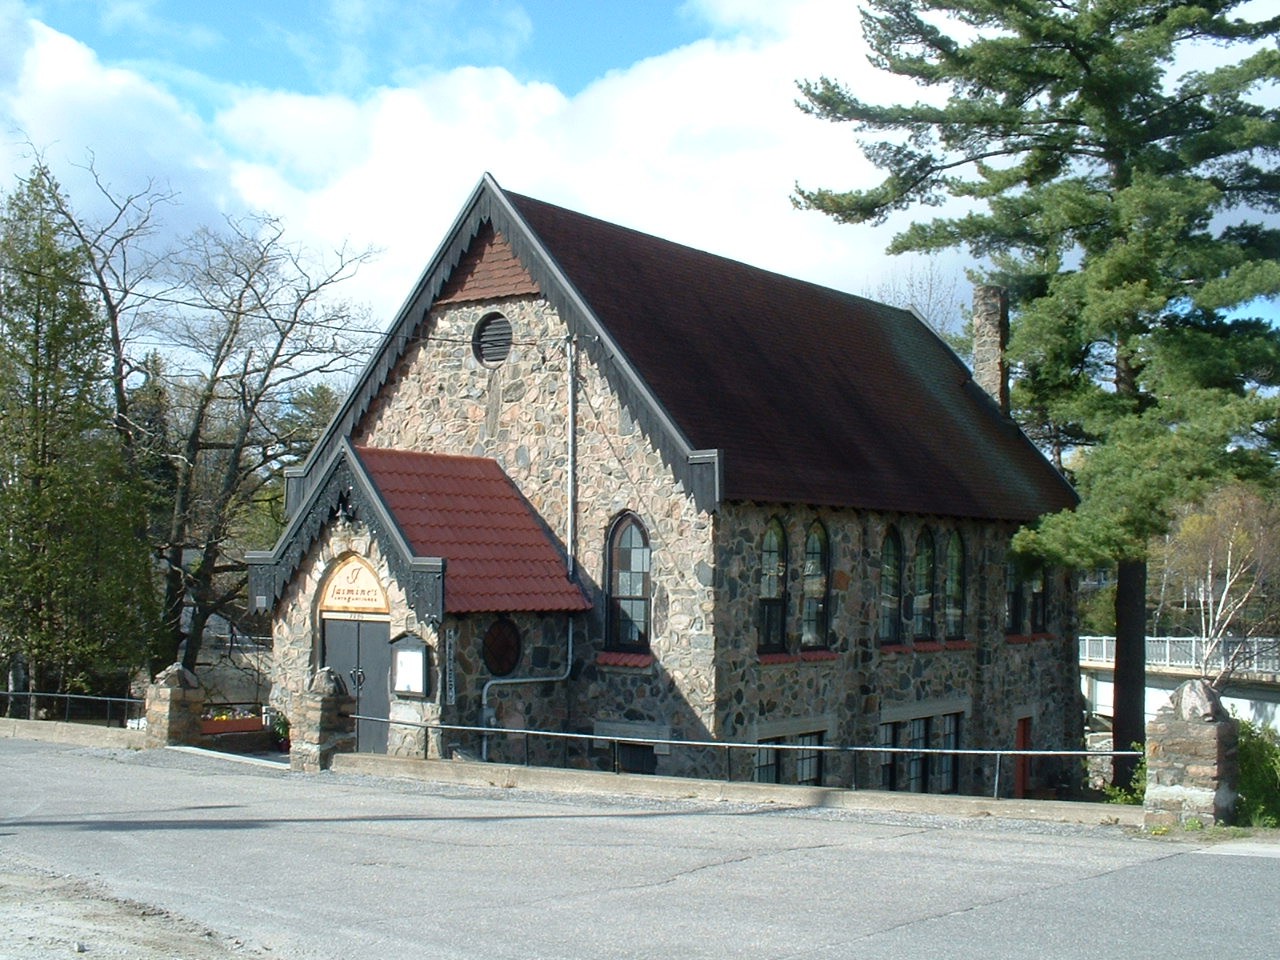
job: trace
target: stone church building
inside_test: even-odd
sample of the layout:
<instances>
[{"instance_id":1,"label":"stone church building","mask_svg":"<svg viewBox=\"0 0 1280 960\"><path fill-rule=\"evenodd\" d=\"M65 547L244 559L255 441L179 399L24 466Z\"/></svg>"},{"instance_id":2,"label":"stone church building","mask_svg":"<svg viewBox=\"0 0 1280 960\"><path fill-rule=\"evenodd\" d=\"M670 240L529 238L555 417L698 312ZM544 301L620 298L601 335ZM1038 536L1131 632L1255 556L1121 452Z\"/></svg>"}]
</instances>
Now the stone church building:
<instances>
[{"instance_id":1,"label":"stone church building","mask_svg":"<svg viewBox=\"0 0 1280 960\"><path fill-rule=\"evenodd\" d=\"M910 752L927 748L1078 749L1081 723L1071 571L1013 563L1008 542L1020 525L1076 503L1075 494L951 350L913 313L720 258L507 191L486 175L474 191L310 459L288 476L288 525L274 550L250 555L251 599L274 614L274 704L294 720L311 679L328 666L358 699L355 749L421 757L457 756L694 776L931 791L989 791L995 765L989 758ZM1046 787L1065 769L1044 760L1018 766L1016 789ZM525 729L671 742L654 744L526 736ZM902 752L830 752L816 746L898 747ZM755 745L727 755L706 741Z\"/></svg>"}]
</instances>

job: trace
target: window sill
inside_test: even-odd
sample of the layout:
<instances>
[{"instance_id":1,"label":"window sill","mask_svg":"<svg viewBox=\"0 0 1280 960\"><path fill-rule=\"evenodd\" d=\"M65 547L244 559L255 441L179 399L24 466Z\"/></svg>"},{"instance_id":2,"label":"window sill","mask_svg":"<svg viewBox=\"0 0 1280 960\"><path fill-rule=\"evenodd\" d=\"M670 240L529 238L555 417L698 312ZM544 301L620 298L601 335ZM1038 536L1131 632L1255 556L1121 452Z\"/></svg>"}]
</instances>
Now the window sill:
<instances>
[{"instance_id":1,"label":"window sill","mask_svg":"<svg viewBox=\"0 0 1280 960\"><path fill-rule=\"evenodd\" d=\"M895 644L884 644L880 645L879 649L881 653L894 654L909 654L915 651L911 644L897 643Z\"/></svg>"},{"instance_id":2,"label":"window sill","mask_svg":"<svg viewBox=\"0 0 1280 960\"><path fill-rule=\"evenodd\" d=\"M952 651L966 651L975 649L974 643L966 640L947 640L945 643L945 649Z\"/></svg>"},{"instance_id":3,"label":"window sill","mask_svg":"<svg viewBox=\"0 0 1280 960\"><path fill-rule=\"evenodd\" d=\"M824 662L837 660L839 656L836 651L823 648L813 648L815 649L802 650L800 654L800 659L805 662Z\"/></svg>"},{"instance_id":4,"label":"window sill","mask_svg":"<svg viewBox=\"0 0 1280 960\"><path fill-rule=\"evenodd\" d=\"M1030 644L1041 638L1040 635L1030 634L1006 634L1005 639L1006 645L1021 645Z\"/></svg>"},{"instance_id":5,"label":"window sill","mask_svg":"<svg viewBox=\"0 0 1280 960\"><path fill-rule=\"evenodd\" d=\"M796 654L781 652L776 652L772 653L760 653L758 657L760 665L775 665L793 663L799 662L801 658Z\"/></svg>"},{"instance_id":6,"label":"window sill","mask_svg":"<svg viewBox=\"0 0 1280 960\"><path fill-rule=\"evenodd\" d=\"M652 653L641 652L604 651L597 654L596 661L597 666L633 669L643 669L651 667L654 661Z\"/></svg>"}]
</instances>

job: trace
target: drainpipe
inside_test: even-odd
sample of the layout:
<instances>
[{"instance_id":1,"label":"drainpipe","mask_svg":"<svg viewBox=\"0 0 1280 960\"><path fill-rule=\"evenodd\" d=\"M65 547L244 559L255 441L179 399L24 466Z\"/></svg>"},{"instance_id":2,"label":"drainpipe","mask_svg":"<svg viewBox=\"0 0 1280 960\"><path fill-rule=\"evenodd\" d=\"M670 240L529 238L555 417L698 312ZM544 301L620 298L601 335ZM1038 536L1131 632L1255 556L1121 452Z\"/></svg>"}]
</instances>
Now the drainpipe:
<instances>
[{"instance_id":1,"label":"drainpipe","mask_svg":"<svg viewBox=\"0 0 1280 960\"><path fill-rule=\"evenodd\" d=\"M496 718L487 705L490 691L493 687L509 685L564 681L568 679L572 670L574 650L574 614L568 613L568 617L566 659L564 669L558 674L546 676L532 676L505 678L495 678L487 681L482 690L482 713L483 725L491 727L495 725ZM488 762L488 734L482 736L482 761Z\"/></svg>"},{"instance_id":2,"label":"drainpipe","mask_svg":"<svg viewBox=\"0 0 1280 960\"><path fill-rule=\"evenodd\" d=\"M576 341L571 333L566 340L568 400L566 505L567 509L566 544L568 577L572 582L576 577L576 513L577 503L576 470L577 451L576 438L577 407L576 394ZM561 673L549 676L532 676L490 679L482 688L481 717L483 726L494 726L497 717L491 713L488 703L489 691L496 686L565 681L571 675L574 653L574 614L567 612L567 649L564 669ZM482 737L482 761L488 762L488 734Z\"/></svg>"}]
</instances>

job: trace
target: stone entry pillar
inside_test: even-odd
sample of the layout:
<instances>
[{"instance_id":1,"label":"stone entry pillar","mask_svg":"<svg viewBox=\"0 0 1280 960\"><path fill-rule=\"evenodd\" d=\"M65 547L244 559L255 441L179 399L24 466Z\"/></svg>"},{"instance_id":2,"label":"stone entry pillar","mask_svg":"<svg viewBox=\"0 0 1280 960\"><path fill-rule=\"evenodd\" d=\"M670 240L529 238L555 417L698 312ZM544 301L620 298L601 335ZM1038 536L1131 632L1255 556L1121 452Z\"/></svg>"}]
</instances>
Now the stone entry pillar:
<instances>
[{"instance_id":1,"label":"stone entry pillar","mask_svg":"<svg viewBox=\"0 0 1280 960\"><path fill-rule=\"evenodd\" d=\"M301 708L300 716L291 719L290 767L295 771L316 772L329 768L334 753L355 751L356 744L354 715L356 698L348 694L345 684L330 668L322 668L313 678L300 702Z\"/></svg>"},{"instance_id":2,"label":"stone entry pillar","mask_svg":"<svg viewBox=\"0 0 1280 960\"><path fill-rule=\"evenodd\" d=\"M163 670L148 687L145 702L147 724L145 741L148 748L155 748L173 744L196 745L202 740L201 723L204 699L204 692L197 677L178 662Z\"/></svg>"},{"instance_id":3,"label":"stone entry pillar","mask_svg":"<svg viewBox=\"0 0 1280 960\"><path fill-rule=\"evenodd\" d=\"M1192 680L1184 683L1174 691L1169 705L1161 709L1148 725L1146 746L1147 782L1144 800L1144 824L1146 828L1182 825L1193 819L1205 826L1230 823L1233 817L1238 783L1238 723L1225 712L1216 693L1205 680Z\"/></svg>"}]
</instances>

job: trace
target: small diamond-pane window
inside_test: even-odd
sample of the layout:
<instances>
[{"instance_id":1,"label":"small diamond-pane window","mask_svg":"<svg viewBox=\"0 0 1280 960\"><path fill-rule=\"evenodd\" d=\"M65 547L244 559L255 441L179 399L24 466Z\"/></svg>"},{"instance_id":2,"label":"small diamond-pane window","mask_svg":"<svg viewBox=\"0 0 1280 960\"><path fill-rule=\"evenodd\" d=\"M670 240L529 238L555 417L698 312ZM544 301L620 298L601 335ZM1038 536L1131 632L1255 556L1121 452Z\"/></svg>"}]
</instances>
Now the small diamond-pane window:
<instances>
[{"instance_id":1,"label":"small diamond-pane window","mask_svg":"<svg viewBox=\"0 0 1280 960\"><path fill-rule=\"evenodd\" d=\"M521 640L519 630L513 622L506 618L499 618L489 629L483 639L482 648L483 659L490 672L495 676L505 676L513 672L520 660L521 652Z\"/></svg>"},{"instance_id":2,"label":"small diamond-pane window","mask_svg":"<svg viewBox=\"0 0 1280 960\"><path fill-rule=\"evenodd\" d=\"M490 314L482 319L475 327L472 340L473 352L477 360L486 366L496 366L502 363L509 355L512 344L512 328L510 322L500 314Z\"/></svg>"}]
</instances>

